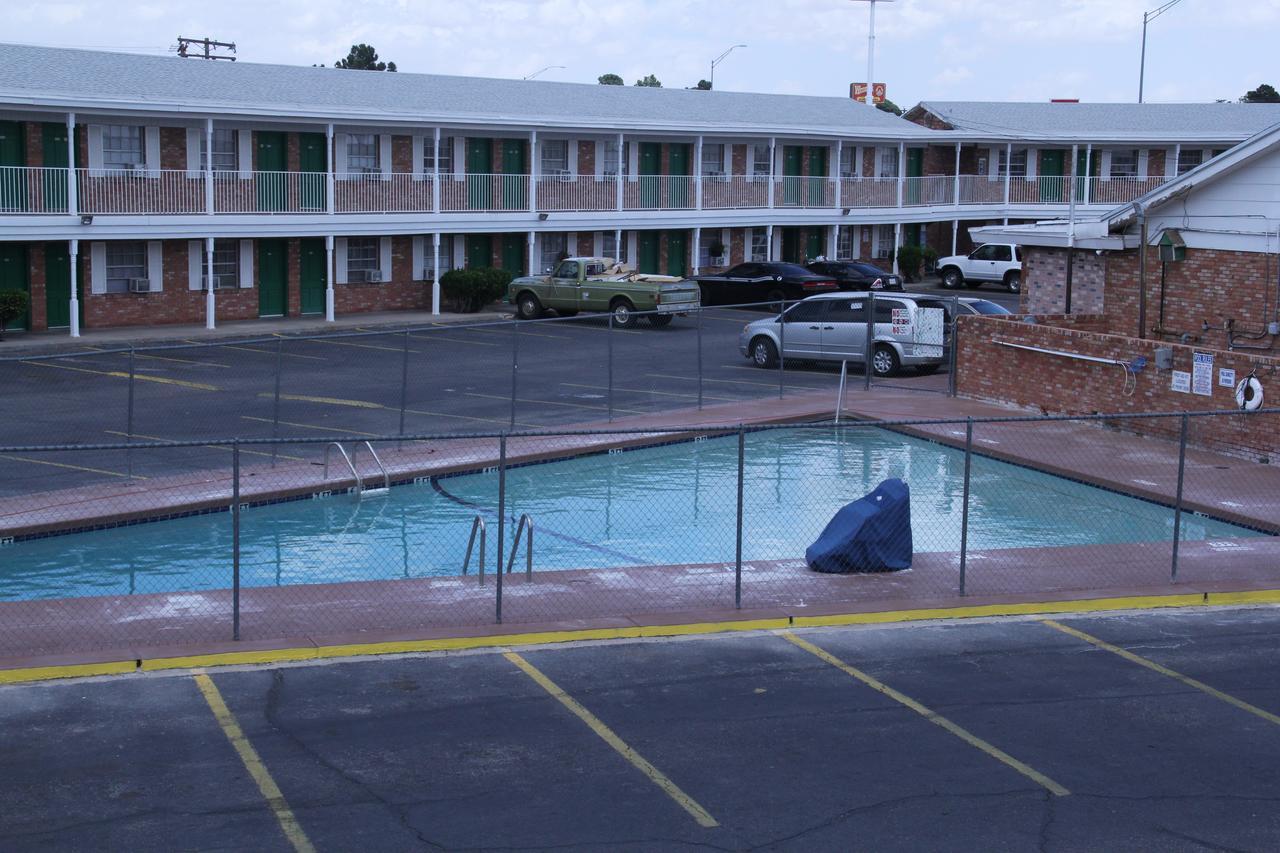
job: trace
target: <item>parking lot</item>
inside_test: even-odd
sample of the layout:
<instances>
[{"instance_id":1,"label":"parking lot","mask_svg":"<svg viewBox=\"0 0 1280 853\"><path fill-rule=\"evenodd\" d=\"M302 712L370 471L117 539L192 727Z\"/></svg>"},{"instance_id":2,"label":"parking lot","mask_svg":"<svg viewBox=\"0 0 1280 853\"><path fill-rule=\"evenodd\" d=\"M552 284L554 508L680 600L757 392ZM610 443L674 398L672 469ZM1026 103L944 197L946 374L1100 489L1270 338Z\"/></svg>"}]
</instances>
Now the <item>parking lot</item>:
<instances>
[{"instance_id":1,"label":"parking lot","mask_svg":"<svg viewBox=\"0 0 1280 853\"><path fill-rule=\"evenodd\" d=\"M151 849L380 850L573 847L587 849L1040 849L1264 850L1280 841L1280 682L1276 678L1280 612L1272 608L805 630L503 650L12 686L0 689L0 770L7 807L0 814L0 845L10 850Z\"/></svg>"}]
</instances>

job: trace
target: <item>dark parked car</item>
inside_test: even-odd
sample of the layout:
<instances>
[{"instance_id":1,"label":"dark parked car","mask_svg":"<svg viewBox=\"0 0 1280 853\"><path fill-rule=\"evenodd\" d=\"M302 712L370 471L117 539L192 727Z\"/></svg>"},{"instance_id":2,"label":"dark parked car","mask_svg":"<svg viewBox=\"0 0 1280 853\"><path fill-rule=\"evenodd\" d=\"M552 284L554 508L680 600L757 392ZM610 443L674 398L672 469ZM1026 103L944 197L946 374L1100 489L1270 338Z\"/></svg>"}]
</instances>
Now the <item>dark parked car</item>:
<instances>
[{"instance_id":1,"label":"dark parked car","mask_svg":"<svg viewBox=\"0 0 1280 853\"><path fill-rule=\"evenodd\" d=\"M702 289L702 305L717 304L779 303L785 300L798 300L815 294L839 290L839 284L833 277L814 273L797 264L782 262L750 262L737 265L721 273L700 275L694 278Z\"/></svg>"},{"instance_id":2,"label":"dark parked car","mask_svg":"<svg viewBox=\"0 0 1280 853\"><path fill-rule=\"evenodd\" d=\"M815 261L807 265L807 269L814 273L835 278L842 290L888 290L901 291L903 287L901 276L886 272L871 264L854 261Z\"/></svg>"}]
</instances>

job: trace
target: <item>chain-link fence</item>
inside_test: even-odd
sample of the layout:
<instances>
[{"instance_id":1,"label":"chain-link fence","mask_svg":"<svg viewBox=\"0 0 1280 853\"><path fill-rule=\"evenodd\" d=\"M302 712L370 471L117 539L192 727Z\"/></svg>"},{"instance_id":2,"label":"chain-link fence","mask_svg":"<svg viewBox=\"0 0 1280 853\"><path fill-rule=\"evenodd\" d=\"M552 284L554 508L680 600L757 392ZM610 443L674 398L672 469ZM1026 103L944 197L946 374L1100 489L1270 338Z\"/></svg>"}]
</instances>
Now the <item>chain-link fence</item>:
<instances>
[{"instance_id":1,"label":"chain-link fence","mask_svg":"<svg viewBox=\"0 0 1280 853\"><path fill-rule=\"evenodd\" d=\"M50 469L133 470L132 478L0 497L0 655L14 655L230 641L308 641L315 636L364 640L507 623L589 626L692 618L739 608L798 615L955 602L961 595L1000 600L1110 596L1136 591L1274 587L1280 579L1280 468L1256 449L1232 456L1196 445L1195 438L1244 433L1271 447L1280 431L1280 409L1253 412L830 423L712 428L505 430L459 434L415 433L338 441L296 434L281 438L0 447L0 455ZM216 456L218 465L190 465L194 453Z\"/></svg>"}]
</instances>

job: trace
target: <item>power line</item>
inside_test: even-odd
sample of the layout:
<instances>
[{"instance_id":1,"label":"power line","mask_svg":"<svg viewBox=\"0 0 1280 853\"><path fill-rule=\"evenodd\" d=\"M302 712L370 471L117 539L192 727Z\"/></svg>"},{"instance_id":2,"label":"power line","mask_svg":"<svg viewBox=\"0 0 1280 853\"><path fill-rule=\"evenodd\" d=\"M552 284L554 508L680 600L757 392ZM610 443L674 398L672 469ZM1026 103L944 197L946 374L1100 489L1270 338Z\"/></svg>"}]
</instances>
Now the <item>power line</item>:
<instances>
[{"instance_id":1,"label":"power line","mask_svg":"<svg viewBox=\"0 0 1280 853\"><path fill-rule=\"evenodd\" d=\"M192 57L213 60L225 59L234 62L237 57L217 53L217 49L228 49L233 55L236 51L236 43L223 42L212 40L207 37L200 39L177 36L178 43L176 51L179 56L185 58ZM200 49L201 53L191 53L192 46Z\"/></svg>"}]
</instances>

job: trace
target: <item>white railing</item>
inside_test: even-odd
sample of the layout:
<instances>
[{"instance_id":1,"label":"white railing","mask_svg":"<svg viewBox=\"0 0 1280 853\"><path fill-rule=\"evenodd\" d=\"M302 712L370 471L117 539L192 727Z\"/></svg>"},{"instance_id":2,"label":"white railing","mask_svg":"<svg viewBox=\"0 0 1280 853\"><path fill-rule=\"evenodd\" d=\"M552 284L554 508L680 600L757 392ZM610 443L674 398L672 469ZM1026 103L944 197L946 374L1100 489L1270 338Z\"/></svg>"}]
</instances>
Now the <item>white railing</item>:
<instances>
[{"instance_id":1,"label":"white railing","mask_svg":"<svg viewBox=\"0 0 1280 853\"><path fill-rule=\"evenodd\" d=\"M1089 178L1088 204L1116 205L1129 203L1167 182L1163 176L1144 178L1112 178L1104 179L1097 177Z\"/></svg>"},{"instance_id":2,"label":"white railing","mask_svg":"<svg viewBox=\"0 0 1280 853\"><path fill-rule=\"evenodd\" d=\"M565 176L543 175L537 178L536 206L539 211L597 211L616 210L618 181L613 177L596 177L592 175Z\"/></svg>"},{"instance_id":3,"label":"white railing","mask_svg":"<svg viewBox=\"0 0 1280 853\"><path fill-rule=\"evenodd\" d=\"M251 173L249 177L242 178L238 172L214 172L214 212L219 213L264 213L268 214L289 213L324 213L327 209L327 175L323 172L260 171Z\"/></svg>"},{"instance_id":4,"label":"white railing","mask_svg":"<svg viewBox=\"0 0 1280 853\"><path fill-rule=\"evenodd\" d=\"M959 203L963 205L970 204L985 204L998 205L1004 203L1005 180L997 175L960 175L960 188Z\"/></svg>"},{"instance_id":5,"label":"white railing","mask_svg":"<svg viewBox=\"0 0 1280 853\"><path fill-rule=\"evenodd\" d=\"M1066 204L1070 203L1073 178L1067 176L1039 176L1034 178L1016 177L1010 181L1009 203L1014 205L1029 204Z\"/></svg>"},{"instance_id":6,"label":"white railing","mask_svg":"<svg viewBox=\"0 0 1280 853\"><path fill-rule=\"evenodd\" d=\"M16 167L0 167L0 213L21 213L34 214L67 212L67 188L68 170L64 168Z\"/></svg>"},{"instance_id":7,"label":"white railing","mask_svg":"<svg viewBox=\"0 0 1280 853\"><path fill-rule=\"evenodd\" d=\"M892 177L880 178L860 177L862 178L841 178L841 206L852 208L879 207L897 207L897 178Z\"/></svg>"},{"instance_id":8,"label":"white railing","mask_svg":"<svg viewBox=\"0 0 1280 853\"><path fill-rule=\"evenodd\" d=\"M624 182L624 192L623 207L627 210L658 209L693 209L696 205L695 177L689 176L655 175L641 175Z\"/></svg>"},{"instance_id":9,"label":"white railing","mask_svg":"<svg viewBox=\"0 0 1280 853\"><path fill-rule=\"evenodd\" d=\"M703 176L702 181L702 205L704 209L767 208L769 200L769 179L767 175L751 176Z\"/></svg>"},{"instance_id":10,"label":"white railing","mask_svg":"<svg viewBox=\"0 0 1280 853\"><path fill-rule=\"evenodd\" d=\"M441 175L441 210L448 212L516 212L529 210L529 176L516 174L467 174L459 178L451 178Z\"/></svg>"},{"instance_id":11,"label":"white railing","mask_svg":"<svg viewBox=\"0 0 1280 853\"><path fill-rule=\"evenodd\" d=\"M906 177L903 181L903 205L910 207L916 206L949 205L954 204L954 176L932 176Z\"/></svg>"},{"instance_id":12,"label":"white railing","mask_svg":"<svg viewBox=\"0 0 1280 853\"><path fill-rule=\"evenodd\" d=\"M341 213L406 213L433 212L433 175L428 173L417 174L407 173L336 173L334 179L335 211Z\"/></svg>"},{"instance_id":13,"label":"white railing","mask_svg":"<svg viewBox=\"0 0 1280 853\"><path fill-rule=\"evenodd\" d=\"M203 173L184 170L149 170L141 168L127 170L78 168L76 173L78 212L89 214L134 214L157 215L203 213L206 209Z\"/></svg>"},{"instance_id":14,"label":"white railing","mask_svg":"<svg viewBox=\"0 0 1280 853\"><path fill-rule=\"evenodd\" d=\"M775 206L781 207L829 208L834 206L834 185L832 179L827 177L805 177L785 176L776 179Z\"/></svg>"}]
</instances>

